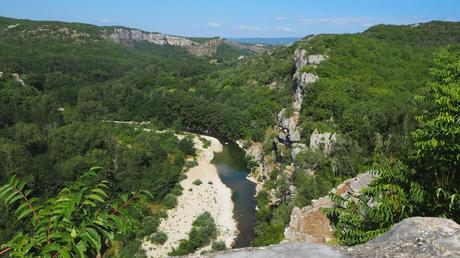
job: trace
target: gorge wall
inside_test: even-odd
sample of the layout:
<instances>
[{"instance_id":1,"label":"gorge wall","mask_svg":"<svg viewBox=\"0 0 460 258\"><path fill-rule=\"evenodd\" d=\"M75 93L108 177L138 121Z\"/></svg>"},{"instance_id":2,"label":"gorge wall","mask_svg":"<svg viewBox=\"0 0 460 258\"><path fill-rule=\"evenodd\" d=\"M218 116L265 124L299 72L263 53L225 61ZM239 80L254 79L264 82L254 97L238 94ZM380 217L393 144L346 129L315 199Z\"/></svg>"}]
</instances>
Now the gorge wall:
<instances>
[{"instance_id":1,"label":"gorge wall","mask_svg":"<svg viewBox=\"0 0 460 258\"><path fill-rule=\"evenodd\" d=\"M197 56L206 56L210 57L216 54L218 47L222 45L225 45L239 49L248 50L257 53L262 53L267 50L265 47L256 45L245 45L223 39L218 37L210 39L200 40L198 41L183 37L173 36L160 33L148 32L138 30L118 27L113 29L112 31L106 30L103 37L112 41L130 46L136 43L143 42L147 42L158 45L167 45L181 47L185 48L190 54Z\"/></svg>"}]
</instances>

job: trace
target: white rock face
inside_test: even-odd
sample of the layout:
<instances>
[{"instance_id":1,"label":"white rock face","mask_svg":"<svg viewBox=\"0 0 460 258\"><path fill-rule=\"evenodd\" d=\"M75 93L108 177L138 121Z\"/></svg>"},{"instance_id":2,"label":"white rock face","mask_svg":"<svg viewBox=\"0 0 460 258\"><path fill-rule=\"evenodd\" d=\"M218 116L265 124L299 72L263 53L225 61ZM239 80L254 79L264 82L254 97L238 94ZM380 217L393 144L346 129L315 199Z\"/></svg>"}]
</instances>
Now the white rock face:
<instances>
[{"instance_id":1,"label":"white rock face","mask_svg":"<svg viewBox=\"0 0 460 258\"><path fill-rule=\"evenodd\" d=\"M307 146L305 144L301 143L295 143L292 145L291 156L292 160L294 160L295 161L298 154L303 151L307 149Z\"/></svg>"},{"instance_id":2,"label":"white rock face","mask_svg":"<svg viewBox=\"0 0 460 258\"><path fill-rule=\"evenodd\" d=\"M324 153L330 153L332 149L333 144L336 142L337 138L335 133L327 133L329 132L323 133L319 133L317 129L315 129L310 138L310 148L318 150L319 149L324 151Z\"/></svg>"},{"instance_id":3,"label":"white rock face","mask_svg":"<svg viewBox=\"0 0 460 258\"><path fill-rule=\"evenodd\" d=\"M304 49L296 49L295 53L294 54L294 60L296 67L297 71L298 70L307 65L308 65L308 58L306 57L307 53L308 52Z\"/></svg>"},{"instance_id":4,"label":"white rock face","mask_svg":"<svg viewBox=\"0 0 460 258\"><path fill-rule=\"evenodd\" d=\"M307 63L313 65L317 65L321 63L323 61L327 59L327 56L323 55L309 55L307 58Z\"/></svg>"},{"instance_id":5,"label":"white rock face","mask_svg":"<svg viewBox=\"0 0 460 258\"><path fill-rule=\"evenodd\" d=\"M302 106L304 90L310 85L319 80L318 76L312 73L305 72L301 74L300 70L307 65L317 65L328 57L327 56L321 55L309 55L305 49L297 49L294 54L294 60L297 70L293 77L297 84L296 90L294 94L294 101L292 105L294 111L292 116L288 117L285 114L286 110L284 109L278 113L278 122L280 127L280 131L278 137L282 142L288 143L301 142L301 133L298 127L299 114L301 110Z\"/></svg>"},{"instance_id":6,"label":"white rock face","mask_svg":"<svg viewBox=\"0 0 460 258\"><path fill-rule=\"evenodd\" d=\"M289 117L285 115L287 109L283 109L282 111L278 113L278 121L281 131L280 129L279 137L282 141L287 142L299 142L301 139L300 130L297 126L298 122L299 114L295 112L292 116L289 116Z\"/></svg>"},{"instance_id":7,"label":"white rock face","mask_svg":"<svg viewBox=\"0 0 460 258\"><path fill-rule=\"evenodd\" d=\"M19 74L15 73L12 74L14 80L17 82L19 82L22 86L26 86L25 85L24 81L20 78Z\"/></svg>"},{"instance_id":8,"label":"white rock face","mask_svg":"<svg viewBox=\"0 0 460 258\"><path fill-rule=\"evenodd\" d=\"M429 217L413 217L405 219L392 227L389 231L373 240L361 245L355 246L351 248L341 249L344 253L353 257L415 257L419 258L444 257L460 257L460 225L449 219Z\"/></svg>"},{"instance_id":9,"label":"white rock face","mask_svg":"<svg viewBox=\"0 0 460 258\"><path fill-rule=\"evenodd\" d=\"M116 28L113 33L111 33L109 37L116 43L120 43L131 40L136 41L145 41L159 45L164 45L168 44L174 46L190 46L196 43L188 39L179 37L171 36L159 33L151 33L145 32L138 30L134 30L122 28Z\"/></svg>"},{"instance_id":10,"label":"white rock face","mask_svg":"<svg viewBox=\"0 0 460 258\"><path fill-rule=\"evenodd\" d=\"M303 49L297 49L294 54L294 60L296 67L297 71L298 70L307 65L317 65L321 63L323 61L327 59L327 56L323 55L308 55L308 54L307 50Z\"/></svg>"},{"instance_id":11,"label":"white rock face","mask_svg":"<svg viewBox=\"0 0 460 258\"><path fill-rule=\"evenodd\" d=\"M297 79L302 90L307 88L307 86L314 83L319 80L319 77L316 75L312 73L302 73L300 74L296 73L295 75L295 79Z\"/></svg>"},{"instance_id":12,"label":"white rock face","mask_svg":"<svg viewBox=\"0 0 460 258\"><path fill-rule=\"evenodd\" d=\"M197 56L211 56L216 54L218 45L225 44L240 49L246 49L258 53L266 52L268 48L252 45L244 45L218 38L207 40L203 42L194 41L187 38L168 35L160 33L145 32L140 30L124 28L115 28L112 32L108 32L102 37L112 40L113 42L131 45L134 42L143 42L143 41L159 45L170 45L184 48L190 53ZM240 56L241 60L245 58L245 56Z\"/></svg>"},{"instance_id":13,"label":"white rock face","mask_svg":"<svg viewBox=\"0 0 460 258\"><path fill-rule=\"evenodd\" d=\"M16 23L18 24L10 25L6 28L8 29L12 29L17 27L21 24L20 23Z\"/></svg>"}]
</instances>

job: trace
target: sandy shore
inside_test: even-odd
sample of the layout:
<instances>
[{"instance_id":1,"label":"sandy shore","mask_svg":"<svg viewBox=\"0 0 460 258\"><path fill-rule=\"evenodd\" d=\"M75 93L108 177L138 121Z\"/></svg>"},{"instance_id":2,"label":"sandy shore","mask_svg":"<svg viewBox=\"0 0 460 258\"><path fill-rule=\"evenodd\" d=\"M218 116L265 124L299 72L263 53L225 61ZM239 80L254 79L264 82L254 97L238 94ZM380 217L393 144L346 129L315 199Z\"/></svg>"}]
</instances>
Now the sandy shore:
<instances>
[{"instance_id":1,"label":"sandy shore","mask_svg":"<svg viewBox=\"0 0 460 258\"><path fill-rule=\"evenodd\" d=\"M232 193L230 189L224 185L220 178L216 167L211 162L215 153L220 152L224 149L222 145L216 138L205 136L200 136L211 142L210 146L206 150L203 146L203 144L196 136L194 140L197 151L197 157L198 165L190 169L187 173L187 178L181 182L183 189L183 194L177 198L178 203L177 207L168 211L168 218L162 221L159 227L159 231L163 231L168 235L168 239L164 245L156 245L147 240L142 243L142 248L145 250L148 257L167 257L168 252L178 245L179 240L188 238L188 234L192 227L192 223L196 217L206 211L210 212L216 223L219 233L217 240L221 240L225 242L228 248L232 245L237 235L237 226L233 216L233 211L234 205L231 199ZM201 180L202 184L198 186L192 183L197 179ZM197 254L204 250L210 250L210 245L197 251ZM185 136L178 135L178 139Z\"/></svg>"}]
</instances>

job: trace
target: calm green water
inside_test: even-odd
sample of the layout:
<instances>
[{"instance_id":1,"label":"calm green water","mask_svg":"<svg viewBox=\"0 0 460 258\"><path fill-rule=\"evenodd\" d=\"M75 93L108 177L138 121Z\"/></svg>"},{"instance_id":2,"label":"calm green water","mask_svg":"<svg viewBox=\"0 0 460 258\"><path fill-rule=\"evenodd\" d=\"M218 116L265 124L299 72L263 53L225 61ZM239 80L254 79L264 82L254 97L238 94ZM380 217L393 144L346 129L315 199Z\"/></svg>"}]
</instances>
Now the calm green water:
<instances>
[{"instance_id":1,"label":"calm green water","mask_svg":"<svg viewBox=\"0 0 460 258\"><path fill-rule=\"evenodd\" d=\"M246 179L248 171L244 157L245 155L243 151L234 143L230 142L227 144L222 140L223 147L223 152L216 154L212 162L217 167L219 175L224 184L233 191L234 212L240 234L236 239L234 247L237 248L250 246L251 242L254 238L255 216L256 211L255 210L256 204L254 195L256 191L254 183Z\"/></svg>"}]
</instances>

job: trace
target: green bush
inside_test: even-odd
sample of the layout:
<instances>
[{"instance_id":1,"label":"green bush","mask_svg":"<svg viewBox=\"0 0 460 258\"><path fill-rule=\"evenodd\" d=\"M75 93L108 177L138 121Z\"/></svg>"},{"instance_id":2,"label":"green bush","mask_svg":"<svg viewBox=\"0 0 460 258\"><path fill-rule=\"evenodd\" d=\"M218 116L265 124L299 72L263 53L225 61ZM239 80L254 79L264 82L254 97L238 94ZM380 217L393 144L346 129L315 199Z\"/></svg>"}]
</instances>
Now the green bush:
<instances>
[{"instance_id":1,"label":"green bush","mask_svg":"<svg viewBox=\"0 0 460 258\"><path fill-rule=\"evenodd\" d=\"M163 201L163 203L166 207L171 209L172 208L176 207L177 203L177 196L171 193L168 193L165 197Z\"/></svg>"},{"instance_id":2,"label":"green bush","mask_svg":"<svg viewBox=\"0 0 460 258\"><path fill-rule=\"evenodd\" d=\"M162 245L167 241L168 237L166 233L159 231L161 232L157 232L151 235L150 240L152 242L157 244Z\"/></svg>"},{"instance_id":3,"label":"green bush","mask_svg":"<svg viewBox=\"0 0 460 258\"><path fill-rule=\"evenodd\" d=\"M226 250L227 248L227 247L224 241L216 241L212 243L212 251L219 251Z\"/></svg>"},{"instance_id":4,"label":"green bush","mask_svg":"<svg viewBox=\"0 0 460 258\"><path fill-rule=\"evenodd\" d=\"M187 240L183 239L179 241L179 246L169 253L169 255L174 256L186 255L195 252L199 248L203 247L207 245L214 239L217 237L217 228L214 220L209 212L205 212L197 217L193 223L192 228L189 234L189 239Z\"/></svg>"},{"instance_id":5,"label":"green bush","mask_svg":"<svg viewBox=\"0 0 460 258\"><path fill-rule=\"evenodd\" d=\"M202 183L203 182L199 179L195 179L197 180L193 181L193 184L197 186L201 185Z\"/></svg>"},{"instance_id":6,"label":"green bush","mask_svg":"<svg viewBox=\"0 0 460 258\"><path fill-rule=\"evenodd\" d=\"M195 149L194 141L192 137L186 136L188 137L186 137L179 141L179 148L187 155L194 156L196 152L196 147Z\"/></svg>"}]
</instances>

